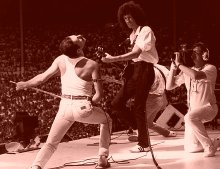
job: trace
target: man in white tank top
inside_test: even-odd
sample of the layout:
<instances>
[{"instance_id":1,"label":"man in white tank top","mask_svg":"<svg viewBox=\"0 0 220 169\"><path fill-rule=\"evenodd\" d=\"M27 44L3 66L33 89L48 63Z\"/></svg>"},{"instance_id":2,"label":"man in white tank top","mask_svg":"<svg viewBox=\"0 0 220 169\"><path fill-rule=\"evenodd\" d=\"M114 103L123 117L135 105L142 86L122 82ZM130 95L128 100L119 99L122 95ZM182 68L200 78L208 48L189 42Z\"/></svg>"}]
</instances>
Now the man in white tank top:
<instances>
[{"instance_id":1,"label":"man in white tank top","mask_svg":"<svg viewBox=\"0 0 220 169\"><path fill-rule=\"evenodd\" d=\"M82 35L73 35L65 38L60 45L60 49L63 54L57 57L46 71L38 75L27 81L23 81L16 83L16 89L19 90L37 86L45 82L55 74L60 73L61 79L62 98L60 102L59 109L51 128L46 142L37 155L30 169L43 169L43 168L57 148L58 145L65 134L75 121L92 124L100 124L99 160L96 168L108 168L110 165L107 159L109 153L109 149L112 125L112 121L108 114L98 107L92 105L92 103L98 103L101 99L103 92L102 85L100 80L99 67L98 63L85 57L84 56L83 50L86 40ZM94 87L95 93L91 94Z\"/></svg>"}]
</instances>

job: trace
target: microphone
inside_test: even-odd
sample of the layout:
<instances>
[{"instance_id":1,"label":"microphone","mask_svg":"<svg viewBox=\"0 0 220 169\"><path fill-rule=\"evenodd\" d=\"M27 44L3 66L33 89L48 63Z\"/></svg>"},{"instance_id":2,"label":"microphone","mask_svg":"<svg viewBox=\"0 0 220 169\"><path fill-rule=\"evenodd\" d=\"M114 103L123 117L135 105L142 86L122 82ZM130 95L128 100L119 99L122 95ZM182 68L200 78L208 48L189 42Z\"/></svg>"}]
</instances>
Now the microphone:
<instances>
[{"instance_id":1,"label":"microphone","mask_svg":"<svg viewBox=\"0 0 220 169\"><path fill-rule=\"evenodd\" d=\"M129 43L130 43L130 38L126 38L125 40L121 42L118 46L120 47Z\"/></svg>"}]
</instances>

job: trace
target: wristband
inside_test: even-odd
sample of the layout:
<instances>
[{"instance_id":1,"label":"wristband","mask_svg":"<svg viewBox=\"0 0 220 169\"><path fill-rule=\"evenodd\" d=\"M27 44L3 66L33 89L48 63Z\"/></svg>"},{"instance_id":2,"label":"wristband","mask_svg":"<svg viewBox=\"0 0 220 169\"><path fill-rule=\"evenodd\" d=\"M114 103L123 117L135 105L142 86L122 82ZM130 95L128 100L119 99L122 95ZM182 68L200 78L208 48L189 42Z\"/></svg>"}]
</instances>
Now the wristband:
<instances>
[{"instance_id":1,"label":"wristband","mask_svg":"<svg viewBox=\"0 0 220 169\"><path fill-rule=\"evenodd\" d=\"M92 79L92 80L94 83L100 81L104 81L101 79Z\"/></svg>"}]
</instances>

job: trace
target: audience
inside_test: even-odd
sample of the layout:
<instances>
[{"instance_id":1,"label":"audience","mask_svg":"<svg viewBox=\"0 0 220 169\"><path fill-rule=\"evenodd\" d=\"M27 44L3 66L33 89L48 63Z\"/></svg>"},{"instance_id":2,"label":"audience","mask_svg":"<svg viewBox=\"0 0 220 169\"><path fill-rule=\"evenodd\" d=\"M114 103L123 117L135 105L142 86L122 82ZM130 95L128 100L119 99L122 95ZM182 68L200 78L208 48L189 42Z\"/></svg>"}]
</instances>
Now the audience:
<instances>
[{"instance_id":1,"label":"audience","mask_svg":"<svg viewBox=\"0 0 220 169\"><path fill-rule=\"evenodd\" d=\"M62 26L54 28L42 26L25 28L24 33L24 72L21 72L20 65L21 56L20 45L20 34L18 28L10 27L0 27L0 80L1 78L0 88L0 143L9 141L16 140L16 127L13 120L17 112L22 112L26 111L31 116L38 116L39 124L38 128L36 130L36 135L42 135L47 134L57 111L58 107L59 98L58 98L30 89L23 91L15 91L15 85L9 81L15 82L29 79L44 70L51 64L53 59L60 54L56 45L67 35L76 33L84 35L88 41L87 42L87 47L85 50L86 55L95 60L99 59L95 54L98 47L103 47L105 51L113 55L116 55L123 52L124 49L117 45L125 39L126 39L125 35L119 33L120 31L117 27L113 29L108 27L97 27L89 25L88 27L84 26L84 28L77 28L73 26ZM165 65L170 65L170 59L174 49L168 33L165 28L155 28L158 39L157 47L160 59L160 64ZM103 82L105 95L100 104L100 106L113 118L113 131L119 131L121 126L117 122L110 110L110 102L120 88L120 85L113 82L104 81ZM100 134L98 125L75 123L70 129L67 134L73 139L78 139L92 136ZM101 69L102 75L119 80L121 69L117 66L109 64L99 63L102 64ZM181 86L173 91L169 91L168 98L170 103L185 102L186 100L186 95L185 88ZM52 79L45 85L39 86L40 89L60 95L60 86L58 77ZM179 40L181 43L186 41L189 36L184 35ZM194 38L201 38L201 36L197 36Z\"/></svg>"}]
</instances>

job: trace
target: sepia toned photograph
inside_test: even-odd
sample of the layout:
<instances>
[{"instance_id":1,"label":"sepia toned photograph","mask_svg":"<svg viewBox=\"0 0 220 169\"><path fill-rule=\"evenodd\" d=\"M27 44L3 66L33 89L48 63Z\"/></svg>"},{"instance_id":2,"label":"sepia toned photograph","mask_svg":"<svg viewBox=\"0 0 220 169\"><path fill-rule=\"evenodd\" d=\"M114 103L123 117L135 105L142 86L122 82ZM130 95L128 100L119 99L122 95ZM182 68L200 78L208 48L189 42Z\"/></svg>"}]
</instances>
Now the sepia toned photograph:
<instances>
[{"instance_id":1,"label":"sepia toned photograph","mask_svg":"<svg viewBox=\"0 0 220 169\"><path fill-rule=\"evenodd\" d=\"M0 0L0 152L0 169L133 169L219 169L220 151L220 53L219 47L220 29L220 3L216 0L70 0Z\"/></svg>"}]
</instances>

